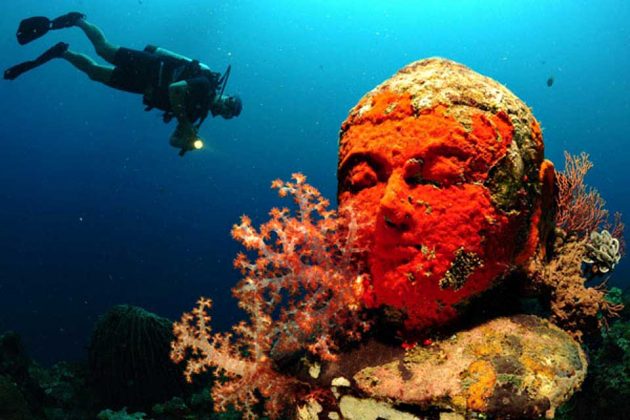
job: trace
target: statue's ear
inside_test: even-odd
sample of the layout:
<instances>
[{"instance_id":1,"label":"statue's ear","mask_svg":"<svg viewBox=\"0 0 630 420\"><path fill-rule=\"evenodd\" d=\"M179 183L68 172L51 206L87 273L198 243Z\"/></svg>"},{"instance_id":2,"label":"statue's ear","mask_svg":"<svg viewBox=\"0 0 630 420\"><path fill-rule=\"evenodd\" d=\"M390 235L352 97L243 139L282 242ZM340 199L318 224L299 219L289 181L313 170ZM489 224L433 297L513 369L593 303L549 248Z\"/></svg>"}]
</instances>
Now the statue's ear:
<instances>
[{"instance_id":1,"label":"statue's ear","mask_svg":"<svg viewBox=\"0 0 630 420\"><path fill-rule=\"evenodd\" d=\"M543 211L552 207L555 207L555 199L557 194L557 190L555 169L553 163L549 160L545 159L541 165L540 174L540 179L542 187L542 197ZM549 207L545 207L545 203L546 204L551 207Z\"/></svg>"},{"instance_id":2,"label":"statue's ear","mask_svg":"<svg viewBox=\"0 0 630 420\"><path fill-rule=\"evenodd\" d=\"M555 172L553 163L548 160L544 160L541 165L536 183L537 190L541 193L535 197L533 203L533 207L529 215L529 233L528 238L521 251L517 256L515 260L517 265L524 264L534 256L538 259L543 260L550 256L553 248L554 241L556 205L556 187Z\"/></svg>"},{"instance_id":3,"label":"statue's ear","mask_svg":"<svg viewBox=\"0 0 630 420\"><path fill-rule=\"evenodd\" d=\"M553 163L549 160L545 159L542 164L539 172L541 187L541 214L539 230L540 232L540 250L543 256L549 256L554 242L555 221L557 210L557 187L555 169Z\"/></svg>"}]
</instances>

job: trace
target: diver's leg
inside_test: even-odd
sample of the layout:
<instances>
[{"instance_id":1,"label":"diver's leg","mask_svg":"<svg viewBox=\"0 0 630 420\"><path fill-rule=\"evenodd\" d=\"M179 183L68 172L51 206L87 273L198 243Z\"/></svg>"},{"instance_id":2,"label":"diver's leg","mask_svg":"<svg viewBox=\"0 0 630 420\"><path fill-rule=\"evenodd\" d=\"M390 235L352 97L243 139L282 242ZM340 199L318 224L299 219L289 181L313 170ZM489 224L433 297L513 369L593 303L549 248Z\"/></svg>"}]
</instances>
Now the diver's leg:
<instances>
[{"instance_id":1,"label":"diver's leg","mask_svg":"<svg viewBox=\"0 0 630 420\"><path fill-rule=\"evenodd\" d=\"M69 50L62 54L62 58L66 60L72 64L72 65L86 74L91 79L103 83L109 83L113 71L113 67L103 66L98 64L89 57L83 54L73 52Z\"/></svg>"},{"instance_id":2,"label":"diver's leg","mask_svg":"<svg viewBox=\"0 0 630 420\"><path fill-rule=\"evenodd\" d=\"M115 55L119 48L119 46L111 43L106 39L103 32L95 25L88 22L84 19L79 19L75 25L83 30L83 31L93 45L97 54L110 63L114 64Z\"/></svg>"}]
</instances>

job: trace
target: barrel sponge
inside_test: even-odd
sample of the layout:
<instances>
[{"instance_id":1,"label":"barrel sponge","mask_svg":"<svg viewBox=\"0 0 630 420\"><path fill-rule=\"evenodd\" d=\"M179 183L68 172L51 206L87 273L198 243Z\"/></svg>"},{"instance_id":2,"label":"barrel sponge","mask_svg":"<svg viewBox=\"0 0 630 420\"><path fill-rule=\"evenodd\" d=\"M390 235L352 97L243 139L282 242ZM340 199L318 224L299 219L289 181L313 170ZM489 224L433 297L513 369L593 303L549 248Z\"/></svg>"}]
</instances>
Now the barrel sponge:
<instances>
[{"instance_id":1,"label":"barrel sponge","mask_svg":"<svg viewBox=\"0 0 630 420\"><path fill-rule=\"evenodd\" d=\"M113 307L99 319L92 334L88 352L90 373L101 402L112 408L119 408L125 406L132 408L139 408L168 399L183 392L183 373L169 360L170 342L174 339L170 320L158 316L139 307L128 305L119 305Z\"/></svg>"}]
</instances>

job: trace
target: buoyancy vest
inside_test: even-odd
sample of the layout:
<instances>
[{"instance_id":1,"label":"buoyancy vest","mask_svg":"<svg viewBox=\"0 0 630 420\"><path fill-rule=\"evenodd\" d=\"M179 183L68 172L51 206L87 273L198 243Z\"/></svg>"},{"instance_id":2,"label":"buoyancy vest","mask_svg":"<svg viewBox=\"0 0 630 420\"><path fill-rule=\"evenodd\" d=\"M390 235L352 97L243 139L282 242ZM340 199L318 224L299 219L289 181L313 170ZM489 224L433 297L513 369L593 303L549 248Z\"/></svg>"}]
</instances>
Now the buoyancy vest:
<instances>
[{"instance_id":1,"label":"buoyancy vest","mask_svg":"<svg viewBox=\"0 0 630 420\"><path fill-rule=\"evenodd\" d=\"M190 123L199 120L199 125L206 118L208 113L210 102L216 93L216 90L219 84L220 74L201 67L199 60L189 60L168 56L155 54L158 58L158 75L154 84L148 88L143 97L143 102L146 106L145 110L149 111L155 108L164 111L163 118L164 122L169 122L174 116L169 95L169 87L172 83L202 77L208 80L210 88L210 92L199 94L190 94L188 100L194 102L186 104L187 112ZM145 49L145 51L153 53L153 51Z\"/></svg>"}]
</instances>

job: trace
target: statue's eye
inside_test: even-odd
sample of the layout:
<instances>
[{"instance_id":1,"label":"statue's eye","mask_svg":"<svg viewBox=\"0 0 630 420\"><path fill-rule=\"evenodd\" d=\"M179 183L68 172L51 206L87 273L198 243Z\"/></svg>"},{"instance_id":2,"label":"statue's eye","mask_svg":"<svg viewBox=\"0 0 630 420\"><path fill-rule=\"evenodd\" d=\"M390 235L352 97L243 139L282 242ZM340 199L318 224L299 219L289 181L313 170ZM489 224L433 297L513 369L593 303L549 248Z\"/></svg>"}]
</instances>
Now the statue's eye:
<instances>
[{"instance_id":1,"label":"statue's eye","mask_svg":"<svg viewBox=\"0 0 630 420\"><path fill-rule=\"evenodd\" d=\"M357 191L374 186L378 181L378 176L374 168L366 162L359 162L358 164L351 168L346 179L347 187L351 190L356 192Z\"/></svg>"},{"instance_id":2,"label":"statue's eye","mask_svg":"<svg viewBox=\"0 0 630 420\"><path fill-rule=\"evenodd\" d=\"M340 180L339 191L344 191L357 192L374 186L387 179L389 172L386 166L379 157L365 153L361 153L351 156L345 160L339 169L338 178Z\"/></svg>"},{"instance_id":3,"label":"statue's eye","mask_svg":"<svg viewBox=\"0 0 630 420\"><path fill-rule=\"evenodd\" d=\"M441 186L439 182L433 179L427 179L424 175L424 161L419 158L413 158L408 160L405 164L404 169L404 178L406 183L411 186L420 185L433 185L437 187Z\"/></svg>"},{"instance_id":4,"label":"statue's eye","mask_svg":"<svg viewBox=\"0 0 630 420\"><path fill-rule=\"evenodd\" d=\"M404 176L405 182L409 185L417 185L425 183L422 175L423 163L422 159L418 158L413 158L408 160L405 164L404 171Z\"/></svg>"}]
</instances>

